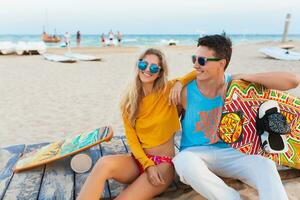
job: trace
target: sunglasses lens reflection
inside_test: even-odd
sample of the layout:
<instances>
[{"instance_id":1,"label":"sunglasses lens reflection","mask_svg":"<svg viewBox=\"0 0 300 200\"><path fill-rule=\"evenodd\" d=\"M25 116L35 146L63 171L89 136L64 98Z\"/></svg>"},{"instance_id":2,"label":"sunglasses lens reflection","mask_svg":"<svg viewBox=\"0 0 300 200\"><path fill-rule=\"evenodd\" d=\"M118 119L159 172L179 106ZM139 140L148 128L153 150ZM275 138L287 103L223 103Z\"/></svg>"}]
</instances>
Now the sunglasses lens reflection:
<instances>
[{"instance_id":1,"label":"sunglasses lens reflection","mask_svg":"<svg viewBox=\"0 0 300 200\"><path fill-rule=\"evenodd\" d=\"M194 55L192 57L192 61L194 65L196 62L197 61L199 65L204 66L205 66L206 62L206 59L203 57L198 57Z\"/></svg>"},{"instance_id":2,"label":"sunglasses lens reflection","mask_svg":"<svg viewBox=\"0 0 300 200\"><path fill-rule=\"evenodd\" d=\"M159 67L156 65L152 64L150 67L150 72L153 74L157 73L159 71Z\"/></svg>"},{"instance_id":3,"label":"sunglasses lens reflection","mask_svg":"<svg viewBox=\"0 0 300 200\"><path fill-rule=\"evenodd\" d=\"M201 66L205 66L206 62L205 63L205 58L201 57L198 58L198 62Z\"/></svg>"},{"instance_id":4,"label":"sunglasses lens reflection","mask_svg":"<svg viewBox=\"0 0 300 200\"><path fill-rule=\"evenodd\" d=\"M139 61L138 66L139 69L141 70L145 70L146 69L148 64L144 61Z\"/></svg>"}]
</instances>

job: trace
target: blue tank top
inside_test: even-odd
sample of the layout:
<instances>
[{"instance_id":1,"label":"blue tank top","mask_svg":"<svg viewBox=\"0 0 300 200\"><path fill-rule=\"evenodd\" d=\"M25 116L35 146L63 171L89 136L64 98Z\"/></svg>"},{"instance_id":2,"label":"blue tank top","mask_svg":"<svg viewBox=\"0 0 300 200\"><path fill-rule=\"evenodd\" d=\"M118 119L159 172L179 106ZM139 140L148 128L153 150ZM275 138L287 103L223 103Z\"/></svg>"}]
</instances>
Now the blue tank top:
<instances>
[{"instance_id":1,"label":"blue tank top","mask_svg":"<svg viewBox=\"0 0 300 200\"><path fill-rule=\"evenodd\" d=\"M221 96L217 96L214 98L208 98L203 95L198 88L195 79L187 85L187 94L186 109L184 117L181 119L182 131L181 144L180 151L188 147L197 146L201 146L214 145L220 147L229 147L228 143L224 143L218 136L217 131L220 120L222 109L224 102ZM225 74L225 81L228 82L231 80L231 76L229 74Z\"/></svg>"}]
</instances>

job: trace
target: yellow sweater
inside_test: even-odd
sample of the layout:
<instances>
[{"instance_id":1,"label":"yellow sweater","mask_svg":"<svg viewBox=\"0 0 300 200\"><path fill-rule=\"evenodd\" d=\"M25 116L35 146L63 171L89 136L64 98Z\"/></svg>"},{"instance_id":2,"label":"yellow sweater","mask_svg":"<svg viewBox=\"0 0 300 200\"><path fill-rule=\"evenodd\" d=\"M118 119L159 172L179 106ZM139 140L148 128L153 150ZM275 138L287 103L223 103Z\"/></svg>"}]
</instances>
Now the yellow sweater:
<instances>
[{"instance_id":1,"label":"yellow sweater","mask_svg":"<svg viewBox=\"0 0 300 200\"><path fill-rule=\"evenodd\" d=\"M184 86L191 81L196 78L196 72L192 70L192 72L181 78L176 80L168 81L167 86L165 91L161 91L156 93L152 93L144 97L140 103L136 120L135 127L132 127L127 117L123 115L123 119L125 130L125 132L131 151L136 159L140 162L144 169L150 166L155 165L154 162L147 157L143 149L144 148L151 148L157 146L166 142L174 135L176 131L180 129L180 124L177 109L175 105L169 105L168 101L170 90L177 80L181 82Z\"/></svg>"}]
</instances>

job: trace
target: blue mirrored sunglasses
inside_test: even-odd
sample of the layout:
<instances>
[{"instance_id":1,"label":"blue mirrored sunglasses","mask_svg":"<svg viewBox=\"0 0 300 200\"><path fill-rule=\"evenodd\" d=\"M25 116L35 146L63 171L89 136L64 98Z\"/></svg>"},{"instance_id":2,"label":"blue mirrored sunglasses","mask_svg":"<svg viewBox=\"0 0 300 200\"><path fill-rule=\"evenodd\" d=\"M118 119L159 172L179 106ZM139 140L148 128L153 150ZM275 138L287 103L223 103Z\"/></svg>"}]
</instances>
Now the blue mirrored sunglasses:
<instances>
[{"instance_id":1,"label":"blue mirrored sunglasses","mask_svg":"<svg viewBox=\"0 0 300 200\"><path fill-rule=\"evenodd\" d=\"M159 72L161 68L161 67L156 64L150 64L150 65L149 69L150 73L154 74ZM148 62L143 60L139 60L138 64L138 68L143 71L144 70L146 69L149 64Z\"/></svg>"},{"instance_id":2,"label":"blue mirrored sunglasses","mask_svg":"<svg viewBox=\"0 0 300 200\"><path fill-rule=\"evenodd\" d=\"M219 58L213 58L199 57L195 56L197 55L192 55L192 61L194 65L196 62L197 61L200 66L205 66L207 61L219 61L223 59Z\"/></svg>"}]
</instances>

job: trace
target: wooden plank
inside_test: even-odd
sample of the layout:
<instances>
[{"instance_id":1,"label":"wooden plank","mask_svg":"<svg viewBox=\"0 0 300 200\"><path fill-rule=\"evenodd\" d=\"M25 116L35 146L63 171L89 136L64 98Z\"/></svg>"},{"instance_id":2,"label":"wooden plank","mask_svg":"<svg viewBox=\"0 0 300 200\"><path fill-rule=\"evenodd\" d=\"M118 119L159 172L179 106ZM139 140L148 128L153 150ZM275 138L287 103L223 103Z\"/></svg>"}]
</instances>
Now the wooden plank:
<instances>
[{"instance_id":1,"label":"wooden plank","mask_svg":"<svg viewBox=\"0 0 300 200\"><path fill-rule=\"evenodd\" d=\"M76 199L86 179L89 175L92 169L87 172L83 173L79 174L80 173L75 173L75 199ZM100 146L98 145L94 147L93 147L90 149L83 152L84 153L88 155L92 158L92 165L93 167L100 157L101 159L101 153ZM102 198L106 199L110 199L110 195L108 185L108 183L106 183L105 186L104 191L102 195Z\"/></svg>"},{"instance_id":2,"label":"wooden plank","mask_svg":"<svg viewBox=\"0 0 300 200\"><path fill-rule=\"evenodd\" d=\"M282 169L284 170L279 170L279 174L282 180L286 180L295 178L300 177L300 170L298 169Z\"/></svg>"},{"instance_id":3,"label":"wooden plank","mask_svg":"<svg viewBox=\"0 0 300 200\"><path fill-rule=\"evenodd\" d=\"M39 191L40 185L43 175L44 170L44 166L41 166L30 170L18 173L15 173L4 196L3 200L18 199L27 199L25 200L37 199L37 198ZM35 144L26 146L24 153L25 151L25 153L38 149L47 144L48 143L42 143L40 144Z\"/></svg>"},{"instance_id":4,"label":"wooden plank","mask_svg":"<svg viewBox=\"0 0 300 200\"><path fill-rule=\"evenodd\" d=\"M39 195L38 199L41 200L52 200L56 199L65 200L73 200L74 198L74 188L75 190L74 183L74 173L71 168L70 165L70 161L71 157L67 157L67 158L50 163L46 165L44 176L41 186Z\"/></svg>"},{"instance_id":5,"label":"wooden plank","mask_svg":"<svg viewBox=\"0 0 300 200\"><path fill-rule=\"evenodd\" d=\"M108 143L103 143L100 145L101 147L102 156L111 155L121 154L125 154L128 153L126 147L125 147L121 138L121 137L116 136ZM126 188L126 184L122 184L114 180L108 180L110 194L112 198L115 197L122 191Z\"/></svg>"},{"instance_id":6,"label":"wooden plank","mask_svg":"<svg viewBox=\"0 0 300 200\"><path fill-rule=\"evenodd\" d=\"M2 199L9 184L13 175L12 167L13 167L23 152L25 147L25 145L23 144L21 145L17 145L1 149L0 150L0 195L0 199Z\"/></svg>"},{"instance_id":7,"label":"wooden plank","mask_svg":"<svg viewBox=\"0 0 300 200\"><path fill-rule=\"evenodd\" d=\"M119 137L121 138L123 143L125 147L127 152L130 153L131 153L130 147L129 146L127 142L127 139L125 135L123 135Z\"/></svg>"}]
</instances>

